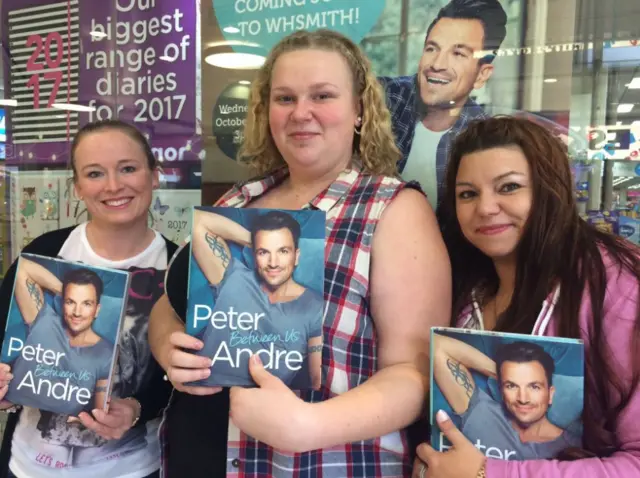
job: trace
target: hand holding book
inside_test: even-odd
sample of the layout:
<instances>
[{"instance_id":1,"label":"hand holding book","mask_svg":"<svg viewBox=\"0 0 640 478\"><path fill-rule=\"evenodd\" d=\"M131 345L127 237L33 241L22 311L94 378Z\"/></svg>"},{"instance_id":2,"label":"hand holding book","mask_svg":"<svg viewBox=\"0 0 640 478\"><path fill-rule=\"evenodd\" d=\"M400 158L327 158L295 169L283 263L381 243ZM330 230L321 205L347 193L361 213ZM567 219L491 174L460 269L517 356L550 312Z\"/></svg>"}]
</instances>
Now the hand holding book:
<instances>
[{"instance_id":1,"label":"hand holding book","mask_svg":"<svg viewBox=\"0 0 640 478\"><path fill-rule=\"evenodd\" d=\"M475 447L453 423L447 414L443 411L439 411L435 418L441 431L453 446L445 453L434 450L430 445L423 443L417 449L418 458L424 462L430 478L477 478L484 465L486 458L482 452Z\"/></svg>"},{"instance_id":2,"label":"hand holding book","mask_svg":"<svg viewBox=\"0 0 640 478\"><path fill-rule=\"evenodd\" d=\"M249 373L258 386L249 388L237 386L231 387L230 394L230 418L239 429L248 435L275 448L289 452L300 452L310 449L307 438L312 434L312 427L308 425L313 419L312 408L314 404L303 401L280 379L268 371L264 366L258 354L254 354L249 361Z\"/></svg>"},{"instance_id":3,"label":"hand holding book","mask_svg":"<svg viewBox=\"0 0 640 478\"><path fill-rule=\"evenodd\" d=\"M177 331L171 334L168 346L165 354L166 358L165 363L163 367L166 371L166 376L176 390L194 395L211 395L220 392L222 387L198 386L190 386L184 384L208 378L210 374L210 359L206 357L196 355L192 352L202 349L203 342L183 332Z\"/></svg>"},{"instance_id":4,"label":"hand holding book","mask_svg":"<svg viewBox=\"0 0 640 478\"><path fill-rule=\"evenodd\" d=\"M110 402L108 412L98 409L92 411L93 417L84 411L79 415L79 419L85 427L92 430L100 436L108 440L119 439L135 424L137 418L140 414L140 404L135 400L116 398L112 398Z\"/></svg>"},{"instance_id":5,"label":"hand holding book","mask_svg":"<svg viewBox=\"0 0 640 478\"><path fill-rule=\"evenodd\" d=\"M5 410L12 407L13 404L3 399L8 392L9 383L13 377L11 373L11 368L9 365L0 363L0 410Z\"/></svg>"}]
</instances>

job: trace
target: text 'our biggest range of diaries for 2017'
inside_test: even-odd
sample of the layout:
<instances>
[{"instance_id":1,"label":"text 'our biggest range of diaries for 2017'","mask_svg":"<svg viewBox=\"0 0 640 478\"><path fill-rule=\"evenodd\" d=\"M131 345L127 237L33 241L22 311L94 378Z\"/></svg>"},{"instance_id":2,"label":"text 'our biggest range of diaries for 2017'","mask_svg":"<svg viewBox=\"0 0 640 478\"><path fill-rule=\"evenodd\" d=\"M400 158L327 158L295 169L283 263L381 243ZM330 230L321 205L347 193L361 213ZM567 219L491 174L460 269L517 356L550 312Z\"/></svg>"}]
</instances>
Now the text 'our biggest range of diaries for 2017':
<instances>
[{"instance_id":1,"label":"text 'our biggest range of diaries for 2017'","mask_svg":"<svg viewBox=\"0 0 640 478\"><path fill-rule=\"evenodd\" d=\"M322 384L324 297L325 212L314 210L248 209L216 207L194 207L189 249L185 332L202 340L204 346L197 354L211 358L211 375L195 384L214 386L255 386L248 367L251 357L257 354L266 369L294 390L318 389ZM578 340L449 328L431 329L431 442L436 450L445 451L452 446L436 424L436 411L445 410L461 431L487 457L506 460L551 459L566 449L581 446L584 391L584 343ZM19 258L2 349L1 363L9 364L13 375L5 399L12 403L73 416L97 408L106 410L116 369L119 335L126 310L130 276L127 272L23 253Z\"/></svg>"}]
</instances>

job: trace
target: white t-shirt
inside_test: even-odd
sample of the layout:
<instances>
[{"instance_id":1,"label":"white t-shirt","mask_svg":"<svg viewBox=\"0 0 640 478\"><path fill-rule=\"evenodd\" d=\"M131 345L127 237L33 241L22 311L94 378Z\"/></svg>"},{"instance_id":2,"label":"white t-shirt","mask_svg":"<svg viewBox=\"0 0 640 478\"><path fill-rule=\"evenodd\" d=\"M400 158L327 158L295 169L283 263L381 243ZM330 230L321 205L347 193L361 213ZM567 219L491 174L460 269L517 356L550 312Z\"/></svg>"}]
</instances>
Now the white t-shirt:
<instances>
[{"instance_id":1,"label":"white t-shirt","mask_svg":"<svg viewBox=\"0 0 640 478\"><path fill-rule=\"evenodd\" d=\"M105 440L80 424L67 424L65 416L26 407L21 412L13 437L9 468L19 478L142 478L160 469L160 448L158 436L159 418L132 428L119 440ZM129 259L120 261L109 261L97 255L90 246L86 234L86 222L72 231L60 251L59 256L68 260L78 261L93 265L130 271L131 277L126 315L122 327L118 365L114 379L113 396L120 397L132 396L148 385L153 370L150 366L152 358L147 336L149 315L152 307L163 292L163 280L167 265L166 243L160 234L156 233L155 239L143 252Z\"/></svg>"},{"instance_id":2,"label":"white t-shirt","mask_svg":"<svg viewBox=\"0 0 640 478\"><path fill-rule=\"evenodd\" d=\"M437 149L441 138L448 130L440 132L434 132L426 128L420 120L415 125L415 131L410 152L404 169L401 176L403 180L408 181L414 180L419 182L431 205L435 209L437 205L438 186L437 181L436 165Z\"/></svg>"}]
</instances>

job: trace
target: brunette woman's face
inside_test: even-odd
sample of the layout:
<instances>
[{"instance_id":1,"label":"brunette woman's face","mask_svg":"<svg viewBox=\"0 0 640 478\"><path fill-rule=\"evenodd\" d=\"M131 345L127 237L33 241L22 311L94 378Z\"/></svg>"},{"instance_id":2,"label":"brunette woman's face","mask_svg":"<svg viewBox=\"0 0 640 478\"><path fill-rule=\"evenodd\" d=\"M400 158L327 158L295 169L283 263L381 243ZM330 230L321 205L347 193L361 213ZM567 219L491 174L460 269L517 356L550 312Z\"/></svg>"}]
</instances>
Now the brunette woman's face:
<instances>
[{"instance_id":1,"label":"brunette woman's face","mask_svg":"<svg viewBox=\"0 0 640 478\"><path fill-rule=\"evenodd\" d=\"M147 158L141 145L125 133L115 129L108 129L88 134L82 138L74 154L76 177L75 187L78 196L82 198L93 221L106 225L121 226L134 224L138 222L146 222L152 198L152 191L159 186L158 172L150 170Z\"/></svg>"},{"instance_id":2,"label":"brunette woman's face","mask_svg":"<svg viewBox=\"0 0 640 478\"><path fill-rule=\"evenodd\" d=\"M483 253L495 260L509 257L514 254L522 236L525 225L529 216L532 203L531 176L529 162L520 148L516 146L494 148L475 152L462 157L456 179L456 214L462 232L466 239Z\"/></svg>"}]
</instances>

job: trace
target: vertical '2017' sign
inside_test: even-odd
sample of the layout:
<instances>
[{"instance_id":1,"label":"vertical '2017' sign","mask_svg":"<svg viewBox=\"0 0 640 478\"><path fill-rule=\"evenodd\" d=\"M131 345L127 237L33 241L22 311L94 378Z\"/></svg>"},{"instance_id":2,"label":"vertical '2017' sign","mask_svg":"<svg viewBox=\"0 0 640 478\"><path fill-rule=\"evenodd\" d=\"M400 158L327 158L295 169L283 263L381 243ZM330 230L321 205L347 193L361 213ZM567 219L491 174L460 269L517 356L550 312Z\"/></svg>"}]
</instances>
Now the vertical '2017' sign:
<instances>
[{"instance_id":1,"label":"vertical '2017' sign","mask_svg":"<svg viewBox=\"0 0 640 478\"><path fill-rule=\"evenodd\" d=\"M33 101L34 109L40 109L40 86L41 76L46 80L52 80L54 83L47 104L47 108L50 108L56 99L63 76L62 71L56 70L62 64L64 46L62 36L57 32L51 32L44 38L37 34L30 35L27 40L26 47L36 46L26 63L26 70L29 72L34 72L27 82L27 87L33 88ZM45 63L39 63L40 55L44 52ZM46 71L45 64L49 71ZM55 56L51 54L55 51Z\"/></svg>"}]
</instances>

